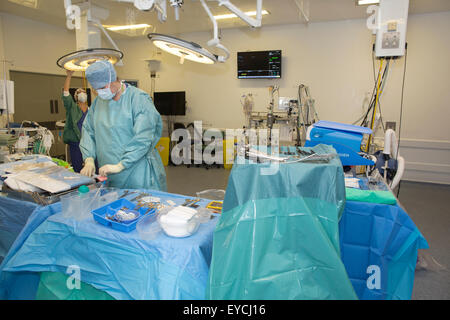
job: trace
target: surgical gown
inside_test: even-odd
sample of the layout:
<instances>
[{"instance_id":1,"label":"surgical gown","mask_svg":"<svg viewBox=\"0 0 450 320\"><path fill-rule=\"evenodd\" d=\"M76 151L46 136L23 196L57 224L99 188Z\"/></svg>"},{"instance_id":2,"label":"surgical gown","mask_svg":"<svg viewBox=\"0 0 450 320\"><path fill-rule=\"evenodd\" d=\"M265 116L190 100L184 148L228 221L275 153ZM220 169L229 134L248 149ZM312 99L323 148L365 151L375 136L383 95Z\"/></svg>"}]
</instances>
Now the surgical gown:
<instances>
[{"instance_id":1,"label":"surgical gown","mask_svg":"<svg viewBox=\"0 0 450 320\"><path fill-rule=\"evenodd\" d=\"M84 159L91 158L97 159L99 167L109 164L116 164L121 162L125 169L119 173L108 175L108 186L124 189L152 189L166 191L166 178L164 166L156 147L162 133L162 120L149 95L143 91L132 86L128 86L118 101L111 100L95 99L84 122L80 144L80 149Z\"/></svg>"}]
</instances>

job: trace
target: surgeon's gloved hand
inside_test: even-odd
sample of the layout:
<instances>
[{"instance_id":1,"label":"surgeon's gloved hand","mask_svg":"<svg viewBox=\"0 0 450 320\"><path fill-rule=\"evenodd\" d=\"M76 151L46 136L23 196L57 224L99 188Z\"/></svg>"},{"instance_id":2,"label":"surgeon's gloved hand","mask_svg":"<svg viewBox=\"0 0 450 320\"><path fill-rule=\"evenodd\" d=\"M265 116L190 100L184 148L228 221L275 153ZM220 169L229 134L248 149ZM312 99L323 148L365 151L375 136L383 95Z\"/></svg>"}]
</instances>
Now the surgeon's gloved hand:
<instances>
[{"instance_id":1,"label":"surgeon's gloved hand","mask_svg":"<svg viewBox=\"0 0 450 320\"><path fill-rule=\"evenodd\" d=\"M90 177L95 173L95 166L94 159L92 158L87 158L85 161L83 169L79 172L83 175Z\"/></svg>"},{"instance_id":2,"label":"surgeon's gloved hand","mask_svg":"<svg viewBox=\"0 0 450 320\"><path fill-rule=\"evenodd\" d=\"M117 163L119 164L113 165L108 164L103 166L99 169L99 175L102 176L106 176L109 174L113 174L121 172L123 169L124 171L124 167L121 162Z\"/></svg>"}]
</instances>

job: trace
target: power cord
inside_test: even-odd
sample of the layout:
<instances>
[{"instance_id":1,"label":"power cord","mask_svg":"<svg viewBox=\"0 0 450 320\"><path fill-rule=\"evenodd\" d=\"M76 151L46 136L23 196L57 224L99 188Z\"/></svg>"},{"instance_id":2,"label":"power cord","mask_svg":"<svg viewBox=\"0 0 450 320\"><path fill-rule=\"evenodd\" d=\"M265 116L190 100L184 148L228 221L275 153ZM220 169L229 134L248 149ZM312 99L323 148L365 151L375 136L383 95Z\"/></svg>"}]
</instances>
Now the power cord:
<instances>
[{"instance_id":1,"label":"power cord","mask_svg":"<svg viewBox=\"0 0 450 320\"><path fill-rule=\"evenodd\" d=\"M404 68L402 84L402 88L401 101L400 110L399 129L399 134L397 152L395 160L396 159L397 161L399 152L400 147L401 137L402 120L403 110L404 92L405 80L407 64L407 42L405 45L405 57ZM401 182L400 180L398 187L397 194L397 199L398 197L400 192Z\"/></svg>"}]
</instances>

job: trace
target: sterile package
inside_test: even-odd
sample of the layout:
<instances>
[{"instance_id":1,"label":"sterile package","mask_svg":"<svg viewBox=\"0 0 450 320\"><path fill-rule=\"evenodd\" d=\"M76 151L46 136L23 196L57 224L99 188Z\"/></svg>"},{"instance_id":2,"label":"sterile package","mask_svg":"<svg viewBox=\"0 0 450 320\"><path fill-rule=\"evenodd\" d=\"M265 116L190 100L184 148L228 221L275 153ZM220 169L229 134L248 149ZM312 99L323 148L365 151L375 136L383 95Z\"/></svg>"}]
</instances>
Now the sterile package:
<instances>
[{"instance_id":1,"label":"sterile package","mask_svg":"<svg viewBox=\"0 0 450 320\"><path fill-rule=\"evenodd\" d=\"M192 208L181 206L176 207L167 209L161 212L157 219L161 227L166 234L173 237L186 237L190 236L196 232L201 222L198 216L198 211Z\"/></svg>"},{"instance_id":2,"label":"sterile package","mask_svg":"<svg viewBox=\"0 0 450 320\"><path fill-rule=\"evenodd\" d=\"M114 219L119 222L130 222L135 220L139 217L139 213L137 211L127 210L120 210L114 215Z\"/></svg>"},{"instance_id":3,"label":"sterile package","mask_svg":"<svg viewBox=\"0 0 450 320\"><path fill-rule=\"evenodd\" d=\"M41 158L23 160L12 163L8 163L0 165L0 175L9 179L8 185L11 189L19 191L26 191L47 192L54 194L65 192L83 185L89 185L95 182L94 180L77 173L72 172L65 168L57 165L48 157L39 157Z\"/></svg>"},{"instance_id":4,"label":"sterile package","mask_svg":"<svg viewBox=\"0 0 450 320\"><path fill-rule=\"evenodd\" d=\"M7 186L13 190L19 191L30 192L36 192L41 193L45 191L41 189L25 182L15 179L13 175L9 175L11 176L6 176L6 178L4 182Z\"/></svg>"},{"instance_id":5,"label":"sterile package","mask_svg":"<svg viewBox=\"0 0 450 320\"><path fill-rule=\"evenodd\" d=\"M359 183L360 179L356 178L345 177L345 187L350 188L355 188L360 189L360 185Z\"/></svg>"},{"instance_id":6,"label":"sterile package","mask_svg":"<svg viewBox=\"0 0 450 320\"><path fill-rule=\"evenodd\" d=\"M226 191L221 189L210 189L202 191L196 193L197 197L198 198L214 200L224 200L225 195Z\"/></svg>"},{"instance_id":7,"label":"sterile package","mask_svg":"<svg viewBox=\"0 0 450 320\"><path fill-rule=\"evenodd\" d=\"M45 156L35 157L30 156L29 158L17 161L0 164L0 175L11 173L18 173L22 171L29 171L46 168L57 165L52 161L50 157ZM9 155L9 157L13 157L15 155Z\"/></svg>"}]
</instances>

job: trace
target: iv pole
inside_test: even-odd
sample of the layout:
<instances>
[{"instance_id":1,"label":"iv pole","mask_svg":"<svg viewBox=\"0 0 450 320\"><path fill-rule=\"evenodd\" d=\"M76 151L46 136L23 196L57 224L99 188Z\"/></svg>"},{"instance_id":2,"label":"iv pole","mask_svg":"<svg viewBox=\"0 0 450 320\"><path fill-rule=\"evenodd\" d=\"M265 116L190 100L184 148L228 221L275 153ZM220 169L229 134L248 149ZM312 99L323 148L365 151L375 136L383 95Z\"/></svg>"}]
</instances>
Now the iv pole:
<instances>
[{"instance_id":1,"label":"iv pole","mask_svg":"<svg viewBox=\"0 0 450 320\"><path fill-rule=\"evenodd\" d=\"M1 60L1 61L3 64L3 70L4 80L3 78L4 93L3 95L5 103L7 116L7 122L6 120L7 126L7 134L11 133L10 132L10 128L9 121L10 123L9 114L8 93L7 92L6 65L8 63L10 63L12 66L12 61L6 60Z\"/></svg>"}]
</instances>

